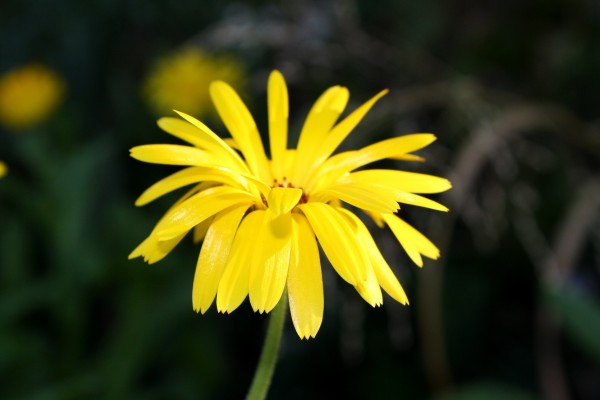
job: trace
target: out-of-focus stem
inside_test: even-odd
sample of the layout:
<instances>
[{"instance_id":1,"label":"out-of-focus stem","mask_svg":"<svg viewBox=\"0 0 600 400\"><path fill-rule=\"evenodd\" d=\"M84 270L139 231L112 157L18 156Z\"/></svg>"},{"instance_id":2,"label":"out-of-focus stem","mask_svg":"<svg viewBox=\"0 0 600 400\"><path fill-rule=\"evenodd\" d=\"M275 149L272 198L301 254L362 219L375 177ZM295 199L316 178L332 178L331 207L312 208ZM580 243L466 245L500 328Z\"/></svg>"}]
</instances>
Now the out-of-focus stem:
<instances>
[{"instance_id":1,"label":"out-of-focus stem","mask_svg":"<svg viewBox=\"0 0 600 400\"><path fill-rule=\"evenodd\" d=\"M576 118L562 108L549 105L521 104L512 107L501 113L495 118L485 123L473 133L472 137L458 153L450 176L453 186L442 201L450 207L452 218L442 227L431 226L430 232L440 232L434 240L440 248L442 255L447 254L447 249L451 240L453 228L472 189L479 172L494 155L498 148L516 137L541 128L560 134L564 131L580 130L581 126ZM420 305L417 309L425 368L432 390L437 393L449 390L452 384L452 375L445 344L442 305L442 296L444 276L444 264L442 260L423 270L420 275L418 293Z\"/></svg>"}]
</instances>

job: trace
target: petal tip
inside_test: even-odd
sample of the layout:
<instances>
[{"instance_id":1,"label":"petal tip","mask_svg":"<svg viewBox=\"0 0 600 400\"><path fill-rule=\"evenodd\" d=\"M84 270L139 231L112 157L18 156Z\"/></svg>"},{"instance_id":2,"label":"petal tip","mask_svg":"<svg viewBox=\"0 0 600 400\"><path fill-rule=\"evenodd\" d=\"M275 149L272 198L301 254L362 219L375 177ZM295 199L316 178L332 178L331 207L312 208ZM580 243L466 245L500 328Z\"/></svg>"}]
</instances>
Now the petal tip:
<instances>
[{"instance_id":1,"label":"petal tip","mask_svg":"<svg viewBox=\"0 0 600 400\"><path fill-rule=\"evenodd\" d=\"M147 200L146 202L141 196L139 198L135 200L134 205L137 207L143 206L147 204Z\"/></svg>"}]
</instances>

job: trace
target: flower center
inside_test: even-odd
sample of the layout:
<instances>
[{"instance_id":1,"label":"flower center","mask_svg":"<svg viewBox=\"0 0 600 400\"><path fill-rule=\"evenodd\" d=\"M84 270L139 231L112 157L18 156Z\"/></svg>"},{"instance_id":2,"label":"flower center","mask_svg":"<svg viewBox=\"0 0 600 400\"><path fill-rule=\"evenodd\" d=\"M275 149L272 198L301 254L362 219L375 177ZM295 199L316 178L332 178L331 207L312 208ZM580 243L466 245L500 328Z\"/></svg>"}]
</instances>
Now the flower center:
<instances>
[{"instance_id":1,"label":"flower center","mask_svg":"<svg viewBox=\"0 0 600 400\"><path fill-rule=\"evenodd\" d=\"M285 178L285 175L280 182L276 179L275 178L272 187L271 185L272 188L276 187L285 188L296 188L296 187L293 183L288 181L286 176ZM308 195L303 191L300 199L297 204L303 204L308 202ZM302 190L304 189L300 188L298 188Z\"/></svg>"}]
</instances>

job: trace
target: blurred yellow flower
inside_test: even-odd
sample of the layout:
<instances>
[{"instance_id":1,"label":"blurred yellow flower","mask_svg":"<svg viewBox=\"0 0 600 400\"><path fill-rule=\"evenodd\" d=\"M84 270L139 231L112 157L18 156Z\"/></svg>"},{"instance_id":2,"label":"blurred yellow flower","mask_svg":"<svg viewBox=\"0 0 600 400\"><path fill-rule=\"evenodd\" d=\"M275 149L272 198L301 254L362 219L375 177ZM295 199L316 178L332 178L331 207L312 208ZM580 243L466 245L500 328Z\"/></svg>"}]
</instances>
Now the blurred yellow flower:
<instances>
[{"instance_id":1,"label":"blurred yellow flower","mask_svg":"<svg viewBox=\"0 0 600 400\"><path fill-rule=\"evenodd\" d=\"M65 92L65 85L62 79L43 65L32 64L9 71L0 77L0 123L9 129L20 130L31 127L41 122L48 117L62 100Z\"/></svg>"},{"instance_id":2,"label":"blurred yellow flower","mask_svg":"<svg viewBox=\"0 0 600 400\"><path fill-rule=\"evenodd\" d=\"M211 110L208 88L211 81L219 79L231 82L235 85L241 85L243 81L243 69L239 61L229 56L212 57L196 48L187 48L159 60L150 71L143 85L143 93L149 105L159 114L170 112L175 109L191 114L204 115Z\"/></svg>"},{"instance_id":3,"label":"blurred yellow flower","mask_svg":"<svg viewBox=\"0 0 600 400\"><path fill-rule=\"evenodd\" d=\"M341 278L353 285L361 296L372 306L383 304L382 289L401 304L408 304L404 290L379 250L367 227L346 205L362 210L380 226L388 225L415 264L423 266L421 255L434 259L439 258L439 250L426 237L395 214L401 203L447 211L447 207L415 193L439 193L451 188L450 182L443 178L418 173L385 169L359 169L369 164L387 158L409 161L423 160L412 153L435 141L435 135L426 133L396 137L355 150L332 155L378 99L388 92L383 90L336 124L349 99L349 91L343 86L330 87L317 101L306 118L296 150L288 148L288 92L283 76L274 70L268 82L268 113L271 159L267 158L257 127L250 113L236 92L222 80L210 84L210 95L232 138L223 140L201 122L179 111L181 118L162 118L157 122L160 128L192 145L155 144L135 147L130 151L133 158L149 163L188 166L151 186L136 200L136 206L144 205L169 192L190 185L195 185L162 218L148 237L130 254L130 258L141 256L150 264L163 259L192 228L197 240L204 239L197 264L192 296L194 310L204 313L216 299L217 310L229 313L236 309L248 295L253 309L260 312L270 312L279 301L286 285L292 319L300 338L315 337L323 319L324 297L318 243Z\"/></svg>"},{"instance_id":4,"label":"blurred yellow flower","mask_svg":"<svg viewBox=\"0 0 600 400\"><path fill-rule=\"evenodd\" d=\"M6 165L3 161L0 161L0 178L4 177L7 173L8 169Z\"/></svg>"}]
</instances>

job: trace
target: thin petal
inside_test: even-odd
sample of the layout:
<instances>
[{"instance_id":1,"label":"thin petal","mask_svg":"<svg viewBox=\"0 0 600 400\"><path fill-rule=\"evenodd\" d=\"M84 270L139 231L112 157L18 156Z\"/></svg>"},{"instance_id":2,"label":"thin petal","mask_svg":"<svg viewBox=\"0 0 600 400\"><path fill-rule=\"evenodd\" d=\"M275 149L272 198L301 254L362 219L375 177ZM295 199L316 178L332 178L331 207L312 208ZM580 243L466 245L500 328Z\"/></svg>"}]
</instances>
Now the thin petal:
<instances>
[{"instance_id":1,"label":"thin petal","mask_svg":"<svg viewBox=\"0 0 600 400\"><path fill-rule=\"evenodd\" d=\"M381 216L381 213L367 211L367 209L365 212L375 223L379 228L384 228L385 226L385 222Z\"/></svg>"},{"instance_id":2,"label":"thin petal","mask_svg":"<svg viewBox=\"0 0 600 400\"><path fill-rule=\"evenodd\" d=\"M325 161L313 174L314 178L310 179L303 187L310 192L317 190L322 190L330 185L345 174L368 164L387 158L397 158L402 155L409 152L414 151L426 146L435 140L434 134L412 134L386 140L370 145L358 151L350 151L337 154Z\"/></svg>"},{"instance_id":3,"label":"thin petal","mask_svg":"<svg viewBox=\"0 0 600 400\"><path fill-rule=\"evenodd\" d=\"M178 114L188 122L194 126L205 136L209 138L209 140L213 142L216 146L211 146L211 148L221 148L225 152L230 155L231 158L235 163L239 169L239 170L248 172L247 166L243 160L240 157L232 148L237 148L234 146L229 145L226 141L222 139L217 135L208 127L200 121L193 117L185 113L176 110L174 111Z\"/></svg>"},{"instance_id":4,"label":"thin petal","mask_svg":"<svg viewBox=\"0 0 600 400\"><path fill-rule=\"evenodd\" d=\"M364 117L374 104L389 91L385 89L380 92L355 110L335 126L325 140L322 147L318 148L318 154L315 158L314 164L320 164L328 158L338 147L358 124Z\"/></svg>"},{"instance_id":5,"label":"thin petal","mask_svg":"<svg viewBox=\"0 0 600 400\"><path fill-rule=\"evenodd\" d=\"M288 271L287 284L291 317L297 333L301 339L315 337L322 323L324 308L324 298L323 285L318 246L314 234L306 218L303 214L293 213L293 239L292 252Z\"/></svg>"},{"instance_id":6,"label":"thin petal","mask_svg":"<svg viewBox=\"0 0 600 400\"><path fill-rule=\"evenodd\" d=\"M386 293L392 297L395 300L404 305L409 305L409 300L402 286L388 264L383 259L383 262L373 262L373 267L379 283Z\"/></svg>"},{"instance_id":7,"label":"thin petal","mask_svg":"<svg viewBox=\"0 0 600 400\"><path fill-rule=\"evenodd\" d=\"M436 259L440 257L439 249L428 239L424 235L394 214L382 214L383 218L407 253L414 263L421 267L424 265L420 254L422 254L429 258Z\"/></svg>"},{"instance_id":8,"label":"thin petal","mask_svg":"<svg viewBox=\"0 0 600 400\"><path fill-rule=\"evenodd\" d=\"M239 146L236 141L232 138L224 138L223 140L227 145L233 149L240 151L241 151Z\"/></svg>"},{"instance_id":9,"label":"thin petal","mask_svg":"<svg viewBox=\"0 0 600 400\"><path fill-rule=\"evenodd\" d=\"M211 224L214 219L214 217L209 217L193 228L193 242L196 244L203 240L204 239Z\"/></svg>"},{"instance_id":10,"label":"thin petal","mask_svg":"<svg viewBox=\"0 0 600 400\"><path fill-rule=\"evenodd\" d=\"M184 233L165 241L157 241L153 252L150 252L145 255L145 260L148 264L152 264L161 260L172 251L185 235Z\"/></svg>"},{"instance_id":11,"label":"thin petal","mask_svg":"<svg viewBox=\"0 0 600 400\"><path fill-rule=\"evenodd\" d=\"M328 133L346 107L349 97L349 92L347 88L339 86L335 86L326 90L317 100L309 112L299 138L298 149L306 150L312 148L316 144L322 143L325 138L324 135Z\"/></svg>"},{"instance_id":12,"label":"thin petal","mask_svg":"<svg viewBox=\"0 0 600 400\"><path fill-rule=\"evenodd\" d=\"M172 251L173 248L182 240L185 235L185 233L166 241L159 241L157 235L153 232L139 245L134 250L128 257L130 259L142 256L144 257L144 261L151 265L161 260Z\"/></svg>"},{"instance_id":13,"label":"thin petal","mask_svg":"<svg viewBox=\"0 0 600 400\"><path fill-rule=\"evenodd\" d=\"M284 290L290 259L292 236L292 218L290 213L277 215L267 209L264 216L263 223L257 235L252 240L256 243L261 243L256 248L252 257L249 286L249 295L251 304L254 311L269 312L276 306Z\"/></svg>"},{"instance_id":14,"label":"thin petal","mask_svg":"<svg viewBox=\"0 0 600 400\"><path fill-rule=\"evenodd\" d=\"M190 167L177 172L157 182L150 187L136 200L135 205L140 206L144 205L172 191L191 184L203 181L211 181L220 183L231 186L243 188L236 176L218 169L203 167Z\"/></svg>"},{"instance_id":15,"label":"thin petal","mask_svg":"<svg viewBox=\"0 0 600 400\"><path fill-rule=\"evenodd\" d=\"M380 306L383 301L382 295L378 280L373 268L373 260L380 261L374 257L377 253L381 256L368 230L359 218L351 212L342 208L337 208L338 212L345 218L350 226L352 226L358 245L357 251L364 252L368 262L362 266L366 271L366 279L355 286L356 290L361 296L366 301L373 307Z\"/></svg>"},{"instance_id":16,"label":"thin petal","mask_svg":"<svg viewBox=\"0 0 600 400\"><path fill-rule=\"evenodd\" d=\"M396 201L401 203L413 205L433 209L439 211L446 212L450 210L443 205L439 203L424 197L412 193L402 192L396 192Z\"/></svg>"},{"instance_id":17,"label":"thin petal","mask_svg":"<svg viewBox=\"0 0 600 400\"><path fill-rule=\"evenodd\" d=\"M210 94L220 116L229 131L239 146L252 172L260 177L263 181L268 182L272 181L271 175L261 139L257 128L252 116L243 102L238 95L229 85L222 81L213 81L210 86Z\"/></svg>"},{"instance_id":18,"label":"thin petal","mask_svg":"<svg viewBox=\"0 0 600 400\"><path fill-rule=\"evenodd\" d=\"M241 304L248 294L249 287L250 269L250 260L256 247L256 227L262 225L263 219L265 214L265 210L257 210L247 215L242 221L237 231L224 272L219 283L217 294L217 308L219 312L224 312L231 313Z\"/></svg>"},{"instance_id":19,"label":"thin petal","mask_svg":"<svg viewBox=\"0 0 600 400\"><path fill-rule=\"evenodd\" d=\"M160 260L166 256L179 242L185 235L185 232L165 241L160 241L157 234L155 227L149 236L139 245L134 250L128 257L130 259L143 256L145 261L151 264ZM173 210L193 195L210 187L210 184L205 182L195 186L189 190L172 205L165 215L168 215ZM159 225L164 218L164 215L159 221Z\"/></svg>"},{"instance_id":20,"label":"thin petal","mask_svg":"<svg viewBox=\"0 0 600 400\"><path fill-rule=\"evenodd\" d=\"M226 266L235 235L241 220L247 210L247 206L236 207L218 214L208 229L199 255L194 278L192 297L193 307L195 311L205 313L212 303L217 293L218 286Z\"/></svg>"},{"instance_id":21,"label":"thin petal","mask_svg":"<svg viewBox=\"0 0 600 400\"><path fill-rule=\"evenodd\" d=\"M397 157L409 153L416 151L427 146L437 139L434 134L427 133L414 134L406 135L381 141L365 147L358 151L354 161L355 165L354 169L367 164L387 158Z\"/></svg>"},{"instance_id":22,"label":"thin petal","mask_svg":"<svg viewBox=\"0 0 600 400\"><path fill-rule=\"evenodd\" d=\"M383 256L379 250L377 245L367 228L358 217L346 210L343 210L344 213L354 220L358 227L358 236L367 253L378 282L385 291L393 298L402 304L408 304L408 299L401 285Z\"/></svg>"},{"instance_id":23,"label":"thin petal","mask_svg":"<svg viewBox=\"0 0 600 400\"><path fill-rule=\"evenodd\" d=\"M168 117L162 117L157 121L157 125L166 132L195 146L199 148L224 153L226 152L226 148L221 141L215 140L214 136L206 134L205 132L189 122L178 118Z\"/></svg>"},{"instance_id":24,"label":"thin petal","mask_svg":"<svg viewBox=\"0 0 600 400\"><path fill-rule=\"evenodd\" d=\"M276 187L272 188L269 194L268 201L269 209L276 214L280 214L287 213L293 209L293 207L297 205L303 193L301 189L293 188L282 188Z\"/></svg>"},{"instance_id":25,"label":"thin petal","mask_svg":"<svg viewBox=\"0 0 600 400\"><path fill-rule=\"evenodd\" d=\"M451 184L447 179L435 176L424 174L404 171L392 170L382 170L368 169L351 173L348 177L343 178L343 182L362 182L380 185L384 186L388 186L400 191L414 193L437 193L445 191L451 188Z\"/></svg>"},{"instance_id":26,"label":"thin petal","mask_svg":"<svg viewBox=\"0 0 600 400\"><path fill-rule=\"evenodd\" d=\"M347 174L352 165L351 160L358 151L349 151L334 155L319 167L315 171L315 172L303 188L308 193L317 193L326 189L333 185Z\"/></svg>"},{"instance_id":27,"label":"thin petal","mask_svg":"<svg viewBox=\"0 0 600 400\"><path fill-rule=\"evenodd\" d=\"M207 166L215 162L214 158L210 153L191 146L160 144L147 145L137 146L130 150L131 157L141 161L150 163L171 165L200 166Z\"/></svg>"},{"instance_id":28,"label":"thin petal","mask_svg":"<svg viewBox=\"0 0 600 400\"><path fill-rule=\"evenodd\" d=\"M344 219L335 208L323 203L312 202L297 206L307 218L326 255L335 269L342 278L349 283L355 286L360 282L366 280L366 271L364 267L368 262L365 256L364 252L360 251L356 238L355 233Z\"/></svg>"},{"instance_id":29,"label":"thin petal","mask_svg":"<svg viewBox=\"0 0 600 400\"><path fill-rule=\"evenodd\" d=\"M242 205L251 205L256 199L248 193L241 190L223 186L218 187L210 188L191 197L169 212L157 226L156 230L159 240L167 240L189 230L206 219L227 208L237 204Z\"/></svg>"},{"instance_id":30,"label":"thin petal","mask_svg":"<svg viewBox=\"0 0 600 400\"><path fill-rule=\"evenodd\" d=\"M384 188L372 185L350 184L333 186L314 196L314 198L321 199L319 198L329 199L330 197L337 198L356 207L366 210L384 213L393 213L397 211L399 207L395 198L394 194Z\"/></svg>"},{"instance_id":31,"label":"thin petal","mask_svg":"<svg viewBox=\"0 0 600 400\"><path fill-rule=\"evenodd\" d=\"M282 75L279 71L273 71L269 77L268 86L268 108L269 126L270 148L271 152L273 177L284 177L284 158L287 145L289 104L287 87L284 79Z\"/></svg>"},{"instance_id":32,"label":"thin petal","mask_svg":"<svg viewBox=\"0 0 600 400\"><path fill-rule=\"evenodd\" d=\"M419 162L424 162L426 158L412 154L401 154L403 155L399 155L390 157L390 159L398 160L402 161Z\"/></svg>"},{"instance_id":33,"label":"thin petal","mask_svg":"<svg viewBox=\"0 0 600 400\"><path fill-rule=\"evenodd\" d=\"M149 235L148 237L143 240L128 256L128 259L131 260L131 259L143 256L149 244L150 240L151 240Z\"/></svg>"},{"instance_id":34,"label":"thin petal","mask_svg":"<svg viewBox=\"0 0 600 400\"><path fill-rule=\"evenodd\" d=\"M314 157L324 141L327 134L333 126L345 108L349 97L349 92L347 88L339 86L334 86L325 91L314 104L310 111L300 134L297 149L296 165L293 171L292 180L302 186L304 180L304 176L312 169Z\"/></svg>"}]
</instances>

